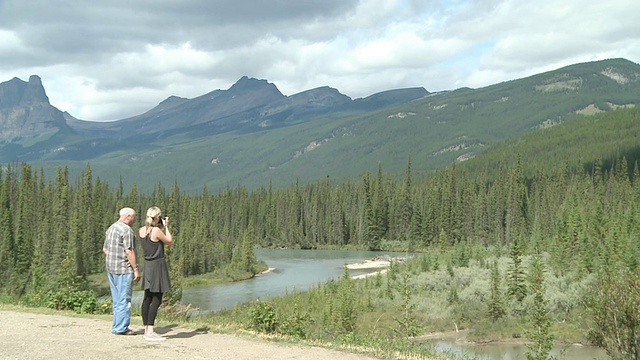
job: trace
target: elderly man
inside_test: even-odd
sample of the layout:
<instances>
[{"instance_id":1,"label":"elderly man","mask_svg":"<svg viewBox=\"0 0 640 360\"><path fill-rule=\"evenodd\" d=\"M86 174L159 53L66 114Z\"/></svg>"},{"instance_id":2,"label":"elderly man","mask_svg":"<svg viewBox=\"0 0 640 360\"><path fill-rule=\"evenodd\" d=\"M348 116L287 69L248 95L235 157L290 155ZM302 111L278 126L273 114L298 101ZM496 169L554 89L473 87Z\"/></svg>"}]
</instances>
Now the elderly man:
<instances>
[{"instance_id":1,"label":"elderly man","mask_svg":"<svg viewBox=\"0 0 640 360\"><path fill-rule=\"evenodd\" d=\"M106 268L110 285L113 305L113 312L112 333L119 335L132 335L135 333L129 328L131 315L131 302L133 287L133 282L140 279L135 246L135 236L131 226L134 224L136 213L132 208L126 207L119 211L119 219L107 229L103 250L106 256Z\"/></svg>"}]
</instances>

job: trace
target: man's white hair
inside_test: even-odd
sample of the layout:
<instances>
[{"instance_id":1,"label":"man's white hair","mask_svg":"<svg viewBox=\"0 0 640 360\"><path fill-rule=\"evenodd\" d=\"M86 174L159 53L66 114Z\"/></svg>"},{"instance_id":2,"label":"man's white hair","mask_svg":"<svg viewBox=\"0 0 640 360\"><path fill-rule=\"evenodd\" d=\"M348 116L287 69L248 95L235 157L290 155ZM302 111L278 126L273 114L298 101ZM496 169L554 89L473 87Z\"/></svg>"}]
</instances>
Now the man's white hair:
<instances>
[{"instance_id":1,"label":"man's white hair","mask_svg":"<svg viewBox=\"0 0 640 360\"><path fill-rule=\"evenodd\" d=\"M135 214L135 210L129 207L123 207L119 212L119 216L122 217L127 215L131 215Z\"/></svg>"}]
</instances>

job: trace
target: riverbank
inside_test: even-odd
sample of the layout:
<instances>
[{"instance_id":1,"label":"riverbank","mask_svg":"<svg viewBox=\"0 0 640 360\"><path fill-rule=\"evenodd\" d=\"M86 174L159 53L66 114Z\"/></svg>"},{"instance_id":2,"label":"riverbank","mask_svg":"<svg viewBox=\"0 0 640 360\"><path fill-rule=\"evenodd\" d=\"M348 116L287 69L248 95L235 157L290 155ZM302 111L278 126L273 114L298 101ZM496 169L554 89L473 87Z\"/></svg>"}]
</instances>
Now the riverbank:
<instances>
[{"instance_id":1,"label":"riverbank","mask_svg":"<svg viewBox=\"0 0 640 360\"><path fill-rule=\"evenodd\" d=\"M373 270L364 274L355 275L350 278L355 279L363 279L367 277L374 276L386 273L390 267L393 261L403 261L403 259L387 257L378 257L366 260L361 262L349 264L346 265L346 268L350 270ZM267 274L277 269L275 268L269 267L268 269L256 275L256 277Z\"/></svg>"},{"instance_id":2,"label":"riverbank","mask_svg":"<svg viewBox=\"0 0 640 360\"><path fill-rule=\"evenodd\" d=\"M391 266L392 262L401 262L405 260L401 258L381 257L375 257L375 258L356 263L346 265L347 269L352 270L373 270L364 274L357 275L350 277L353 279L362 279L380 274L385 274Z\"/></svg>"},{"instance_id":3,"label":"riverbank","mask_svg":"<svg viewBox=\"0 0 640 360\"><path fill-rule=\"evenodd\" d=\"M346 265L347 268L352 270L361 269L371 269L386 268L390 267L391 263L395 259L387 257L381 258L375 258L356 263Z\"/></svg>"}]
</instances>

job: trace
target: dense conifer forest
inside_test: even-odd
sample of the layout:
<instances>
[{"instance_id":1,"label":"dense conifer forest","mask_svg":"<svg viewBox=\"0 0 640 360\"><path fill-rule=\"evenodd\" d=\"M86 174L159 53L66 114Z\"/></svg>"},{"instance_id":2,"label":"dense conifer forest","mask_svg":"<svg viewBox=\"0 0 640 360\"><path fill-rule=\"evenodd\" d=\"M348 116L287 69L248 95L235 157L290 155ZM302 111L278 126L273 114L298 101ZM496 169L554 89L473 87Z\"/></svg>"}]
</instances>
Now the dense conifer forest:
<instances>
[{"instance_id":1,"label":"dense conifer forest","mask_svg":"<svg viewBox=\"0 0 640 360\"><path fill-rule=\"evenodd\" d=\"M219 315L252 325L256 330L331 341L337 339L390 338L405 339L431 331L443 331L453 324L474 330L479 339L491 338L490 330L504 329L532 341L531 358L544 358L550 343L564 336L601 346L617 357L639 358L640 315L640 181L639 158L640 110L618 110L562 124L500 145L480 157L430 173L414 173L410 154L403 174L387 174L381 169L338 184L326 179L276 190L268 185L251 190L240 186L212 194L204 187L200 193L182 193L178 184L158 184L152 189L125 188L93 178L90 164L79 178L71 179L63 166L52 180L28 164L5 164L0 175L0 289L4 295L30 303L89 312L99 310L98 293L88 279L105 271L102 250L105 229L116 220L119 208L130 205L142 215L150 205L159 206L172 220L175 246L169 254L172 276L179 284L182 278L217 271L257 273L254 247L279 247L313 249L346 248L376 250L398 250L421 254L375 279L357 282L346 277L304 294L292 294L296 304L306 304L302 312L289 297L253 306L247 311ZM372 320L384 313L393 314L384 319ZM93 301L72 301L79 296Z\"/></svg>"}]
</instances>

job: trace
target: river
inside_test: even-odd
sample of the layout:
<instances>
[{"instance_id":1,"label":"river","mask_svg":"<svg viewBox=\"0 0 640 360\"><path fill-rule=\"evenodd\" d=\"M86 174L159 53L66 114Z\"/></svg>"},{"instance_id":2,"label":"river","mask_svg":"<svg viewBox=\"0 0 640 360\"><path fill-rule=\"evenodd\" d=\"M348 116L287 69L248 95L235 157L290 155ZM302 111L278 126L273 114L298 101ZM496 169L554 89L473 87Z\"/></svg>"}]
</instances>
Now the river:
<instances>
[{"instance_id":1,"label":"river","mask_svg":"<svg viewBox=\"0 0 640 360\"><path fill-rule=\"evenodd\" d=\"M206 287L201 287L184 289L182 302L205 312L233 308L236 304L281 295L295 290L304 291L315 285L326 282L332 278L336 279L344 275L344 265L365 261L377 256L405 256L405 253L360 251L326 250L281 250L257 249L255 253L258 260L264 261L274 270L250 280ZM358 275L372 270L349 270L350 275Z\"/></svg>"}]
</instances>

